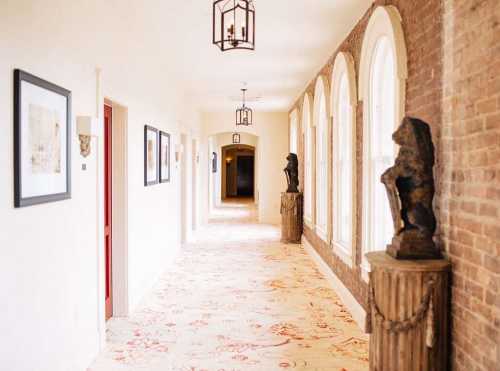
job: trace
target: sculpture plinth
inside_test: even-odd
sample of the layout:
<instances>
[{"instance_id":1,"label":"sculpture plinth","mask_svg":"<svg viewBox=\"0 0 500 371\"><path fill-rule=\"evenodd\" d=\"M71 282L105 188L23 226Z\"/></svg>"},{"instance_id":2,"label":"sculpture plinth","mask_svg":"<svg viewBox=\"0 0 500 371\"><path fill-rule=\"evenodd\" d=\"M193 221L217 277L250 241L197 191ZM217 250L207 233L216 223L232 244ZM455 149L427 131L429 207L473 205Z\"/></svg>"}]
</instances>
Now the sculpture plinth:
<instances>
[{"instance_id":1,"label":"sculpture plinth","mask_svg":"<svg viewBox=\"0 0 500 371\"><path fill-rule=\"evenodd\" d=\"M293 193L281 192L281 213L282 219L281 242L288 243L301 243L301 238L303 230L302 218L303 216L303 197L302 193Z\"/></svg>"},{"instance_id":2,"label":"sculpture plinth","mask_svg":"<svg viewBox=\"0 0 500 371\"><path fill-rule=\"evenodd\" d=\"M396 260L384 252L375 252L366 254L367 259L371 266L367 316L367 332L371 333L370 342L370 371L441 371L447 369L448 348L449 284L450 263L444 259L428 260Z\"/></svg>"},{"instance_id":3,"label":"sculpture plinth","mask_svg":"<svg viewBox=\"0 0 500 371\"><path fill-rule=\"evenodd\" d=\"M440 252L436 247L433 241L428 238L421 238L418 236L412 236L411 233L406 233L393 238L391 244L387 246L386 251L391 257L398 259L439 259L443 257Z\"/></svg>"}]
</instances>

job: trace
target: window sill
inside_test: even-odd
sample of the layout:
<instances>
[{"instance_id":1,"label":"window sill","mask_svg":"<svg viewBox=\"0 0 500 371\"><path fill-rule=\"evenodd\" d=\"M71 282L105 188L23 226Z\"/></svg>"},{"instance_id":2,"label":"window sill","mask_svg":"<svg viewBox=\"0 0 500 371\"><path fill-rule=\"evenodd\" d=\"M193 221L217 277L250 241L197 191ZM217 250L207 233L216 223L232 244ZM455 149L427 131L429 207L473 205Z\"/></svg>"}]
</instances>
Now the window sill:
<instances>
[{"instance_id":1,"label":"window sill","mask_svg":"<svg viewBox=\"0 0 500 371\"><path fill-rule=\"evenodd\" d=\"M304 224L309 228L313 230L314 228L313 221L312 223L312 218L305 216L304 217Z\"/></svg>"},{"instance_id":2,"label":"window sill","mask_svg":"<svg viewBox=\"0 0 500 371\"><path fill-rule=\"evenodd\" d=\"M353 256L346 251L345 247L340 244L336 241L332 241L332 247L334 252L348 267L352 269L353 267Z\"/></svg>"},{"instance_id":3,"label":"window sill","mask_svg":"<svg viewBox=\"0 0 500 371\"><path fill-rule=\"evenodd\" d=\"M364 257L362 258L361 269L361 276L363 280L367 283L369 282L369 274L371 271L371 267Z\"/></svg>"},{"instance_id":4,"label":"window sill","mask_svg":"<svg viewBox=\"0 0 500 371\"><path fill-rule=\"evenodd\" d=\"M317 225L315 228L315 231L318 237L323 241L328 244L329 243L328 239L328 235L326 231L324 231L321 227Z\"/></svg>"}]
</instances>

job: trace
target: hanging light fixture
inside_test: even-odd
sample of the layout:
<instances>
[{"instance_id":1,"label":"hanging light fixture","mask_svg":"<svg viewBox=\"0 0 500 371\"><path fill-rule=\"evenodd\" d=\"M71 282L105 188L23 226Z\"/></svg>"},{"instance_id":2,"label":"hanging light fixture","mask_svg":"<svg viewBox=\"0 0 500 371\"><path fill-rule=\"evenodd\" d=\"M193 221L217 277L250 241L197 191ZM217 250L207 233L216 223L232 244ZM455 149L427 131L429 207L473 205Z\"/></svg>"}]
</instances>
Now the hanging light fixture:
<instances>
[{"instance_id":1,"label":"hanging light fixture","mask_svg":"<svg viewBox=\"0 0 500 371\"><path fill-rule=\"evenodd\" d=\"M251 109L247 107L246 106L245 102L246 92L247 88L243 88L242 91L243 98L242 102L243 102L241 107L236 110L236 125L238 126L242 125L244 126L248 126L252 125L253 119L253 113Z\"/></svg>"},{"instance_id":2,"label":"hanging light fixture","mask_svg":"<svg viewBox=\"0 0 500 371\"><path fill-rule=\"evenodd\" d=\"M221 51L240 49L255 50L255 10L252 0L216 0L213 4L213 44L217 45Z\"/></svg>"}]
</instances>

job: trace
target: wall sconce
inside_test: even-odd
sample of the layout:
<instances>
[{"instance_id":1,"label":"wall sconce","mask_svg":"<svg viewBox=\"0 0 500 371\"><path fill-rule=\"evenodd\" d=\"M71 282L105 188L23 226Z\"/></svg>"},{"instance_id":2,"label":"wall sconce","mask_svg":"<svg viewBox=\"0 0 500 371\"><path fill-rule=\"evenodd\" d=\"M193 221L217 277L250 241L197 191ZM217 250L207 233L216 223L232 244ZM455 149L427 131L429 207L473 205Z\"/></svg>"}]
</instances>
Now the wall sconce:
<instances>
[{"instance_id":1,"label":"wall sconce","mask_svg":"<svg viewBox=\"0 0 500 371\"><path fill-rule=\"evenodd\" d=\"M91 137L98 137L98 130L97 132L98 125L98 120L90 116L79 116L76 118L77 128L77 132L79 137L80 145L80 151L81 155L85 158L89 156L91 152Z\"/></svg>"},{"instance_id":2,"label":"wall sconce","mask_svg":"<svg viewBox=\"0 0 500 371\"><path fill-rule=\"evenodd\" d=\"M180 155L184 152L184 148L183 144L177 143L175 146L175 156L176 162L179 162L180 158Z\"/></svg>"}]
</instances>

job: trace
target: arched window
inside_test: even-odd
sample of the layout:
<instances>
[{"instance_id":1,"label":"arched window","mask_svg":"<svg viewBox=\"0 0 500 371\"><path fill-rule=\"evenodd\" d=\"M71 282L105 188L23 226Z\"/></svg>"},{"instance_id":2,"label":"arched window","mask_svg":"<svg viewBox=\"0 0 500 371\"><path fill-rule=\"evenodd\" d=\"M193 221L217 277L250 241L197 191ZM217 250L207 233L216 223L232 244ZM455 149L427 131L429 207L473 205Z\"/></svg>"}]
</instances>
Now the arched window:
<instances>
[{"instance_id":1,"label":"arched window","mask_svg":"<svg viewBox=\"0 0 500 371\"><path fill-rule=\"evenodd\" d=\"M297 135L298 119L298 113L296 108L290 115L290 124L289 135L290 133L289 142L289 152L297 154L298 144L297 139L298 139Z\"/></svg>"},{"instance_id":2,"label":"arched window","mask_svg":"<svg viewBox=\"0 0 500 371\"><path fill-rule=\"evenodd\" d=\"M302 127L304 131L304 206L304 223L310 227L313 227L313 211L314 209L313 204L314 200L313 195L314 193L313 186L314 166L313 168L314 150L314 140L313 129L311 119L310 100L308 94L306 94L303 101L302 116Z\"/></svg>"},{"instance_id":3,"label":"arched window","mask_svg":"<svg viewBox=\"0 0 500 371\"><path fill-rule=\"evenodd\" d=\"M316 218L316 232L319 237L325 241L328 241L328 151L328 142L329 132L328 117L326 99L326 83L324 78L320 76L317 81L315 90L314 107L314 124L316 128Z\"/></svg>"},{"instance_id":4,"label":"arched window","mask_svg":"<svg viewBox=\"0 0 500 371\"><path fill-rule=\"evenodd\" d=\"M406 78L407 74L407 63L406 50L400 16L396 8L392 6L378 6L371 17L366 30L362 47L360 67L360 97L363 101L363 252L362 267L365 279L369 266L364 256L369 251L384 250L394 234L392 219L389 205L385 189L380 180L382 173L394 163L396 149L392 139L392 134L404 116Z\"/></svg>"},{"instance_id":5,"label":"arched window","mask_svg":"<svg viewBox=\"0 0 500 371\"><path fill-rule=\"evenodd\" d=\"M332 87L331 102L333 121L333 169L332 222L333 232L332 244L335 252L349 266L353 265L353 244L355 232L355 194L354 190L355 182L355 138L356 88L353 57L348 53L340 52L335 60L332 76Z\"/></svg>"}]
</instances>

